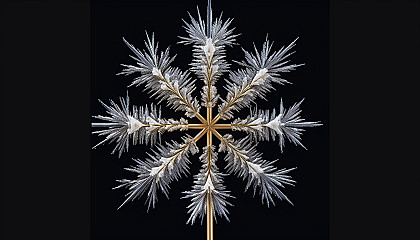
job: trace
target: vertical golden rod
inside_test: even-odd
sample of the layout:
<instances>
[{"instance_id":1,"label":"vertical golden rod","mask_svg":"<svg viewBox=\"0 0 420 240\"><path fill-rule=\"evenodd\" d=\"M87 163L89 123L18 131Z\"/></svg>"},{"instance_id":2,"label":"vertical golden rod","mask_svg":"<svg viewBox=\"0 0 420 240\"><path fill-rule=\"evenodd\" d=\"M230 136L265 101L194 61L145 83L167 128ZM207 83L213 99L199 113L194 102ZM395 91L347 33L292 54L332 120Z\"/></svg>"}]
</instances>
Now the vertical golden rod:
<instances>
[{"instance_id":1,"label":"vertical golden rod","mask_svg":"<svg viewBox=\"0 0 420 240\"><path fill-rule=\"evenodd\" d=\"M212 209L211 200L210 194L207 194L207 240L213 240L213 213Z\"/></svg>"},{"instance_id":2,"label":"vertical golden rod","mask_svg":"<svg viewBox=\"0 0 420 240\"><path fill-rule=\"evenodd\" d=\"M207 121L208 125L210 125L212 120L212 108L211 107L207 107Z\"/></svg>"},{"instance_id":3,"label":"vertical golden rod","mask_svg":"<svg viewBox=\"0 0 420 240\"><path fill-rule=\"evenodd\" d=\"M208 109L207 112L207 118L208 120L207 121L210 126L212 123L211 124L212 120L212 108L206 108Z\"/></svg>"},{"instance_id":4,"label":"vertical golden rod","mask_svg":"<svg viewBox=\"0 0 420 240\"><path fill-rule=\"evenodd\" d=\"M207 197L207 204L206 208L207 216L207 240L213 240L213 218L212 201L211 196L208 192ZM212 132L208 129L207 134L207 145L208 147L212 146ZM213 108L209 107L207 109L207 121L210 126L212 119L212 109ZM209 125L208 128L209 128L211 128Z\"/></svg>"},{"instance_id":5,"label":"vertical golden rod","mask_svg":"<svg viewBox=\"0 0 420 240\"><path fill-rule=\"evenodd\" d=\"M212 201L211 196L208 192L207 197L207 236L207 240L213 240L213 218ZM211 131L207 131L207 146L211 146L212 144L212 133Z\"/></svg>"}]
</instances>

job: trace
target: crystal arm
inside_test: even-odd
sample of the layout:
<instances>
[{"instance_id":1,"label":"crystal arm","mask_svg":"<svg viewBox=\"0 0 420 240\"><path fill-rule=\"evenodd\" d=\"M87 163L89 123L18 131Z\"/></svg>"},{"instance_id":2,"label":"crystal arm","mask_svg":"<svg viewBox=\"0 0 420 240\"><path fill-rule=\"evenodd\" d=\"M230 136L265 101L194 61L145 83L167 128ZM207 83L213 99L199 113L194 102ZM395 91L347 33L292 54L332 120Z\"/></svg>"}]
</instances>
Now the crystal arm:
<instances>
[{"instance_id":1,"label":"crystal arm","mask_svg":"<svg viewBox=\"0 0 420 240\"><path fill-rule=\"evenodd\" d=\"M157 97L160 101L167 100L167 105L176 110L183 110L187 116L191 118L195 116L205 124L205 120L199 113L199 109L200 107L196 99L191 96L191 93L195 90L194 81L189 77L189 73L183 72L179 69L170 67L170 63L172 63L175 57L169 57L169 48L168 48L158 56L158 45L154 40L154 34L150 40L146 32L147 37L147 41L145 41L146 49L145 51L140 51L124 39L123 40L130 49L137 57L131 57L137 62L137 66L121 64L126 67L120 74L129 75L135 73L140 73L141 75L135 78L130 86L134 85L138 86L144 84L145 86L145 90L149 90L152 95Z\"/></svg>"},{"instance_id":2,"label":"crystal arm","mask_svg":"<svg viewBox=\"0 0 420 240\"><path fill-rule=\"evenodd\" d=\"M201 17L200 13L197 8L198 16L198 20L195 19L190 15L191 24L184 21L188 37L179 37L183 40L180 43L193 45L193 57L192 70L205 84L201 92L202 100L202 105L206 107L212 107L215 105L218 98L217 90L214 85L223 73L228 71L229 65L225 59L225 47L234 45L236 35L233 34L233 29L229 29L232 20L230 19L224 22L221 20L221 16L213 21L213 16L210 4L210 2L207 8L207 21L205 22Z\"/></svg>"},{"instance_id":3,"label":"crystal arm","mask_svg":"<svg viewBox=\"0 0 420 240\"><path fill-rule=\"evenodd\" d=\"M227 151L225 159L228 163L227 168L229 173L233 172L244 179L248 177L248 180L245 191L252 185L253 185L255 195L257 187L259 187L262 198L262 202L266 202L269 207L271 202L274 206L274 201L272 195L282 200L287 200L291 205L292 203L287 197L279 188L280 187L284 188L284 185L292 185L296 182L289 177L291 176L285 175L296 168L288 169L281 169L279 170L273 166L274 161L269 162L262 159L261 154L256 151L254 144L243 139L239 141L234 141L232 136L229 134L222 136L215 130L213 130L213 134L221 141L219 151Z\"/></svg>"},{"instance_id":4,"label":"crystal arm","mask_svg":"<svg viewBox=\"0 0 420 240\"><path fill-rule=\"evenodd\" d=\"M301 142L301 136L304 129L301 128L323 126L319 121L312 122L308 122L300 116L301 111L300 106L303 101L296 103L286 110L283 106L283 102L281 99L280 106L280 112L277 116L274 108L270 116L270 111L266 110L259 110L255 109L246 119L237 119L232 122L231 125L232 130L247 132L253 140L268 140L273 139L274 141L277 135L279 138L279 145L282 152L285 144L285 137L296 145L299 145L306 149Z\"/></svg>"},{"instance_id":5,"label":"crystal arm","mask_svg":"<svg viewBox=\"0 0 420 240\"><path fill-rule=\"evenodd\" d=\"M188 158L189 153L194 154L198 152L198 149L195 143L206 133L206 129L204 129L193 138L189 136L183 138L184 142L180 144L173 142L166 147L159 145L158 148L158 152L154 152L155 156L149 154L149 158L145 161L135 160L137 165L130 168L126 168L126 170L137 173L137 179L133 180L124 179L122 180L118 180L121 184L115 188L127 187L130 192L126 194L127 198L121 205L119 209L129 201L141 196L147 191L147 197L148 209L151 205L154 208L157 201L157 190L161 189L164 194L168 197L169 184L174 180L178 180L181 176L181 174L186 175L188 172L188 165L190 162Z\"/></svg>"},{"instance_id":6,"label":"crystal arm","mask_svg":"<svg viewBox=\"0 0 420 240\"><path fill-rule=\"evenodd\" d=\"M280 73L284 72L288 72L303 64L298 65L294 64L286 65L289 61L285 59L293 53L287 53L295 44L296 39L288 46L272 53L270 53L272 45L267 39L263 45L262 52L258 52L254 45L255 55L244 50L245 54L245 62L236 62L246 69L230 72L228 84L226 88L228 92L226 100L222 100L222 104L218 105L218 114L215 118L212 123L216 123L220 119L224 120L233 118L233 111L237 111L249 105L258 97L265 99L265 94L275 88L272 86L272 82L280 84L289 83L284 79L280 78Z\"/></svg>"},{"instance_id":7,"label":"crystal arm","mask_svg":"<svg viewBox=\"0 0 420 240\"><path fill-rule=\"evenodd\" d=\"M186 91L182 90L180 90L178 82L173 83L169 81L170 75L166 75L166 77L165 78L159 69L153 69L153 74L161 80L161 89L167 90L171 92L175 99L178 99L181 104L187 106L187 112L185 113L189 116L194 116L198 118L203 124L207 123L206 119L199 113L199 107L197 106L193 106L194 103L197 104L195 100L194 102L186 100L191 98L190 94ZM187 114L188 112L190 115ZM191 92L193 91L192 89Z\"/></svg>"},{"instance_id":8,"label":"crystal arm","mask_svg":"<svg viewBox=\"0 0 420 240\"><path fill-rule=\"evenodd\" d=\"M251 82L249 83L244 82L244 83L241 88L235 87L234 86L233 91L228 93L228 102L224 102L223 104L219 106L219 112L215 118L213 119L212 124L215 124L220 118L225 119L227 119L233 117L233 115L229 117L225 115L230 112L233 108L234 105L237 104L251 92L253 87L257 86L258 82L263 76L255 76Z\"/></svg>"},{"instance_id":9,"label":"crystal arm","mask_svg":"<svg viewBox=\"0 0 420 240\"><path fill-rule=\"evenodd\" d=\"M206 212L208 217L216 216L214 213L224 217L229 220L227 215L228 213L226 206L231 204L225 199L231 197L228 190L227 192L223 183L223 178L225 174L220 173L215 163L217 159L217 153L213 150L216 148L212 145L209 145L203 148L203 153L200 157L202 164L202 168L199 174L194 176L195 181L192 190L184 192L186 196L182 198L191 198L192 203L188 206L190 215L190 217L187 222L193 224L198 216L202 221ZM210 218L208 224L212 225L212 218Z\"/></svg>"},{"instance_id":10,"label":"crystal arm","mask_svg":"<svg viewBox=\"0 0 420 240\"><path fill-rule=\"evenodd\" d=\"M123 151L128 151L130 140L132 140L132 144L143 143L154 145L157 138L166 131L171 132L176 130L180 130L182 131L188 129L189 125L187 120L183 118L179 120L161 118L161 112L156 107L152 105L150 107L139 107L133 106L131 112L130 110L128 93L125 99L120 96L120 106L111 100L109 105L106 104L99 100L101 104L105 107L109 116L94 116L94 118L107 122L92 123L91 126L97 128L107 128L105 129L92 132L93 134L106 135L105 139L93 147L94 148L106 142L116 142L116 145L112 152L113 153L118 150L120 157Z\"/></svg>"}]
</instances>

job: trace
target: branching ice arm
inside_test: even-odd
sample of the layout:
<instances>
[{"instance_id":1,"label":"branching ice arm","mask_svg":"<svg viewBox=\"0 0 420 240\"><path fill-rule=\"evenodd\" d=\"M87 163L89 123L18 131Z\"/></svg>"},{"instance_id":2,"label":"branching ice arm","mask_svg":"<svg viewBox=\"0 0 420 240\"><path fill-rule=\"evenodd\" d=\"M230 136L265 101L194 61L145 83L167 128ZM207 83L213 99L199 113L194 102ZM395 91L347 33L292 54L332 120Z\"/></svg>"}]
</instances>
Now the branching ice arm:
<instances>
[{"instance_id":1,"label":"branching ice arm","mask_svg":"<svg viewBox=\"0 0 420 240\"><path fill-rule=\"evenodd\" d=\"M131 111L129 108L129 99L127 94L126 99L120 97L120 103L121 107L112 101L110 101L110 105L107 105L101 101L100 102L106 109L109 116L94 116L94 118L107 122L92 123L91 126L97 128L107 128L105 129L92 132L93 134L106 135L105 139L93 147L94 148L108 141L117 143L112 153L118 150L120 157L123 151L128 151L129 144L131 139L133 145L140 143L140 144L144 143L154 145L158 136L166 131L185 130L189 127L187 119L182 118L179 120L161 118L161 114L153 104L150 108L141 106L139 107L133 106Z\"/></svg>"},{"instance_id":2,"label":"branching ice arm","mask_svg":"<svg viewBox=\"0 0 420 240\"><path fill-rule=\"evenodd\" d=\"M236 63L238 63L246 69L230 72L228 84L226 88L228 92L226 99L222 101L218 108L218 114L213 121L214 124L220 119L226 120L233 118L233 111L237 111L248 106L258 97L265 99L265 94L274 89L272 82L280 84L288 83L289 82L280 77L280 73L290 71L301 65L294 64L286 65L289 61L285 59L293 53L287 53L295 44L296 39L287 47L271 53L270 52L272 45L267 39L263 45L262 52L258 52L255 47L255 55L244 50L245 54L245 61Z\"/></svg>"},{"instance_id":3,"label":"branching ice arm","mask_svg":"<svg viewBox=\"0 0 420 240\"><path fill-rule=\"evenodd\" d=\"M215 163L217 159L217 154L214 150L215 148L212 144L203 148L204 149L203 153L200 157L202 164L202 168L199 174L194 176L195 181L192 190L183 192L187 195L182 198L191 198L192 203L188 206L189 210L190 216L187 222L193 224L198 217L203 220L205 213L206 215L208 201L210 201L211 207L211 211L218 214L219 216L224 217L228 220L228 214L227 205L232 205L225 199L232 197L226 189L226 188L223 184L223 178L225 174L220 173ZM215 217L217 215L211 214Z\"/></svg>"},{"instance_id":4,"label":"branching ice arm","mask_svg":"<svg viewBox=\"0 0 420 240\"><path fill-rule=\"evenodd\" d=\"M167 100L167 105L176 110L181 110L185 111L186 116L191 117L197 116L197 118L205 124L205 120L199 113L200 107L196 99L191 96L191 93L195 90L194 81L189 76L188 72L183 72L179 69L170 67L170 63L172 63L175 57L169 57L169 48L168 48L158 56L158 46L154 39L154 34L151 40L147 35L147 41L145 41L146 49L144 52L138 50L124 39L123 39L127 46L131 49L136 56L132 58L136 60L138 66L128 65L121 65L127 68L120 73L127 75L135 73L140 73L141 75L135 78L131 85L145 85L145 90L149 90L151 94L161 100Z\"/></svg>"},{"instance_id":5,"label":"branching ice arm","mask_svg":"<svg viewBox=\"0 0 420 240\"><path fill-rule=\"evenodd\" d=\"M188 159L188 153L194 154L198 152L198 149L195 143L206 133L205 128L202 131L193 138L189 136L183 138L184 143L180 144L174 142L165 147L163 146L158 146L158 152L154 152L154 157L149 153L149 158L144 161L136 160L137 164L138 165L131 168L127 168L126 170L137 173L137 179L133 180L118 180L121 184L115 188L127 187L129 190L126 200L122 203L120 207L124 205L129 201L141 196L147 191L147 199L148 207L152 206L154 208L157 201L157 190L159 189L168 197L169 184L174 180L178 180L182 175L186 175L188 172L188 166L190 162Z\"/></svg>"},{"instance_id":6,"label":"branching ice arm","mask_svg":"<svg viewBox=\"0 0 420 240\"><path fill-rule=\"evenodd\" d=\"M225 47L234 45L236 35L233 34L233 29L229 29L231 22L231 18L224 22L221 20L221 16L213 21L212 13L210 3L209 4L207 10L207 19L206 23L202 18L198 10L198 20L194 19L190 14L191 24L184 21L185 25L184 27L188 33L188 37L179 37L183 40L180 43L193 45L193 57L192 70L204 83L201 93L202 101L202 105L208 108L214 107L218 98L217 90L214 85L223 73L228 71L229 65L225 60Z\"/></svg>"},{"instance_id":7,"label":"branching ice arm","mask_svg":"<svg viewBox=\"0 0 420 240\"><path fill-rule=\"evenodd\" d=\"M287 197L279 188L280 187L284 188L284 185L292 185L296 182L289 177L291 176L285 175L296 168L278 170L273 165L274 161L269 162L262 159L261 154L256 151L254 144L243 139L239 141L234 141L232 136L229 134L222 136L216 131L214 131L215 136L218 137L221 142L219 151L228 151L225 159L228 163L227 168L229 173L233 172L244 179L248 179L246 190L252 185L254 189L254 195L258 186L260 189L259 193L261 194L263 203L266 202L269 207L271 202L274 206L274 201L272 195L282 200L287 200L291 205L292 203Z\"/></svg>"},{"instance_id":8,"label":"branching ice arm","mask_svg":"<svg viewBox=\"0 0 420 240\"><path fill-rule=\"evenodd\" d=\"M274 140L278 135L279 139L279 144L282 152L283 150L285 137L296 145L299 145L306 149L301 142L301 137L302 133L306 127L315 127L323 125L318 121L308 122L300 116L301 111L300 106L303 100L297 103L296 103L286 110L283 106L283 101L280 102L280 111L278 115L274 109L271 113L267 110L259 110L251 111L251 114L245 119L237 119L232 122L231 125L232 130L243 131L248 133L253 140L270 140L270 138Z\"/></svg>"}]
</instances>

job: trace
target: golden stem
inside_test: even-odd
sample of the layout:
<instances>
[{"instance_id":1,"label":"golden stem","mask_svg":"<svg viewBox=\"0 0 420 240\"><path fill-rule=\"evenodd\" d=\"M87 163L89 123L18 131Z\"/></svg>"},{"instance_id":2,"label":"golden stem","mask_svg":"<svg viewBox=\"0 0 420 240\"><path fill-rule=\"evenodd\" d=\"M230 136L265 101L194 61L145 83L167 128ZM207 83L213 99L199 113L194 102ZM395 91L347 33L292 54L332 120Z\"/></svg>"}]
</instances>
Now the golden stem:
<instances>
[{"instance_id":1,"label":"golden stem","mask_svg":"<svg viewBox=\"0 0 420 240\"><path fill-rule=\"evenodd\" d=\"M211 122L211 118L212 108L211 107L207 107L207 123L210 123Z\"/></svg>"},{"instance_id":2,"label":"golden stem","mask_svg":"<svg viewBox=\"0 0 420 240\"><path fill-rule=\"evenodd\" d=\"M203 124L207 124L206 120L200 113L196 112L195 114L197 115L195 115Z\"/></svg>"},{"instance_id":3,"label":"golden stem","mask_svg":"<svg viewBox=\"0 0 420 240\"><path fill-rule=\"evenodd\" d=\"M194 138L194 142L196 142L203 136L205 135L203 134L206 134L208 130L209 129L205 128L201 130Z\"/></svg>"},{"instance_id":4,"label":"golden stem","mask_svg":"<svg viewBox=\"0 0 420 240\"><path fill-rule=\"evenodd\" d=\"M207 240L213 240L213 214L211 202L211 198L210 194L207 194Z\"/></svg>"},{"instance_id":5,"label":"golden stem","mask_svg":"<svg viewBox=\"0 0 420 240\"><path fill-rule=\"evenodd\" d=\"M210 189L207 193L207 210L206 208L207 216L207 240L213 240L213 218L212 201L210 191ZM208 159L208 166L209 176L207 177L211 177L210 173L211 165L210 146L212 146L212 132L210 127L210 132L208 127L207 136L207 144L208 150L207 150L209 154ZM208 109L208 114L209 112L209 107ZM211 107L210 109L210 114L211 112ZM209 114L207 116L209 119Z\"/></svg>"},{"instance_id":6,"label":"golden stem","mask_svg":"<svg viewBox=\"0 0 420 240\"><path fill-rule=\"evenodd\" d=\"M206 176L211 178L211 152L210 148L212 145L212 134L211 130L212 128L211 124L212 120L212 107L209 107L209 102L207 102L207 145L208 157L207 155L208 176ZM206 208L207 218L207 240L213 240L213 218L212 201L210 191L210 189L208 189L207 196L207 204ZM208 66L207 73L207 99L210 100L211 92L211 79L212 71L211 67L212 59L211 60L207 62Z\"/></svg>"},{"instance_id":7,"label":"golden stem","mask_svg":"<svg viewBox=\"0 0 420 240\"><path fill-rule=\"evenodd\" d=\"M213 118L211 124L215 124L220 118L221 116L220 112L219 115L218 113L214 119Z\"/></svg>"},{"instance_id":8,"label":"golden stem","mask_svg":"<svg viewBox=\"0 0 420 240\"><path fill-rule=\"evenodd\" d=\"M214 129L231 129L231 124L215 124L211 127Z\"/></svg>"},{"instance_id":9,"label":"golden stem","mask_svg":"<svg viewBox=\"0 0 420 240\"><path fill-rule=\"evenodd\" d=\"M188 124L187 127L188 125L188 129L203 129L207 127L207 125L205 124Z\"/></svg>"},{"instance_id":10,"label":"golden stem","mask_svg":"<svg viewBox=\"0 0 420 240\"><path fill-rule=\"evenodd\" d=\"M219 134L221 133L218 133L215 129L211 129L212 134L214 134L220 141L224 141L223 137Z\"/></svg>"}]
</instances>

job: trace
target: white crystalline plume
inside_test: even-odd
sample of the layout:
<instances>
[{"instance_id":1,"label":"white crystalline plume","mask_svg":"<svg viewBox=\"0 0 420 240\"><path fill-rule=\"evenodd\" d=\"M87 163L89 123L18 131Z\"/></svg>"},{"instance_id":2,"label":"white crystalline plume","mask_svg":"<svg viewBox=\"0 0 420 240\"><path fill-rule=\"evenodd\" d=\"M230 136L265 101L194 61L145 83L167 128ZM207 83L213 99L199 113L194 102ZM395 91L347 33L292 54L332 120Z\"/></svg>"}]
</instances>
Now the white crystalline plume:
<instances>
[{"instance_id":1,"label":"white crystalline plume","mask_svg":"<svg viewBox=\"0 0 420 240\"><path fill-rule=\"evenodd\" d=\"M209 63L213 57L214 54L216 50L211 38L207 38L206 41L206 43L203 47L202 45L202 49L206 57L206 59Z\"/></svg>"},{"instance_id":2,"label":"white crystalline plume","mask_svg":"<svg viewBox=\"0 0 420 240\"><path fill-rule=\"evenodd\" d=\"M273 129L276 133L280 134L282 133L281 128L282 127L284 126L284 123L281 122L282 114L279 114L279 115L275 117L275 118L265 125L265 126L271 128L269 129Z\"/></svg>"},{"instance_id":3,"label":"white crystalline plume","mask_svg":"<svg viewBox=\"0 0 420 240\"><path fill-rule=\"evenodd\" d=\"M284 187L295 183L288 174L295 169L277 169L274 165L275 161L265 160L256 148L258 142L279 139L280 150L283 151L286 139L295 144L303 147L301 140L303 128L321 126L321 122L307 122L301 117L300 102L285 110L281 100L279 114L274 110L258 110L255 105L256 98L266 100L266 94L279 85L289 83L283 75L304 64L290 64L288 59L297 39L287 46L272 52L273 43L266 39L260 52L255 46L253 52L244 51L244 60L235 62L241 68L231 71L231 66L226 59L226 48L236 45L236 35L231 27L232 19L222 20L221 16L213 19L212 8L208 3L206 19L202 19L199 11L196 19L190 15L190 23L184 22L187 35L182 37L180 42L193 47L193 59L188 72L171 66L176 57L170 56L169 47L160 52L154 36L146 33L145 50L139 50L123 38L124 42L133 54L134 64L121 64L124 68L120 74L135 76L130 86L140 86L160 103L165 102L167 107L175 111L181 111L189 118L195 118L202 123L189 123L187 119L182 118L178 120L161 117L161 111L155 105L130 107L128 93L126 98L120 98L120 105L111 100L109 105L100 101L106 110L107 116L98 115L93 117L103 122L92 123L92 127L103 129L92 132L105 137L94 148L107 142L116 146L111 153L118 151L119 157L133 145L146 143L154 147L144 160L135 159L135 165L125 169L137 176L133 179L121 179L117 188L128 188L126 198L120 207L137 198L145 195L148 208L155 207L159 190L168 197L171 182L189 174L190 156L199 152L196 142L207 134L215 136L221 141L217 151L210 138L199 157L201 168L198 174L194 175L194 182L192 189L184 192L184 198L192 200L187 209L190 216L187 222L193 224L198 218L202 221L207 211L207 201L209 201L213 215L228 219L230 203L227 198L232 198L223 181L226 175L216 165L220 151L225 153L226 169L228 174L234 174L247 181L245 190L251 187L255 194L257 189L263 203L269 206L279 199L292 203L283 192ZM192 128L203 128L195 137L186 134L180 142L171 141L161 144L159 139L164 132L186 131ZM234 119L228 124L223 124L224 128L245 132L247 136L237 140L230 134L220 135L215 127L219 120ZM200 107L212 108L217 105L217 111L211 119L211 125L200 113ZM226 82L224 86L228 94L223 99L217 91L216 82L223 77ZM250 108L250 114L244 119L234 118L234 114L245 107ZM199 101L193 94L197 86L195 78L202 84Z\"/></svg>"},{"instance_id":4,"label":"white crystalline plume","mask_svg":"<svg viewBox=\"0 0 420 240\"><path fill-rule=\"evenodd\" d=\"M136 119L131 116L128 116L128 120L129 120L127 123L128 127L127 130L128 134L131 134L137 131L142 127L146 126L146 125L141 123L140 121Z\"/></svg>"},{"instance_id":5,"label":"white crystalline plume","mask_svg":"<svg viewBox=\"0 0 420 240\"><path fill-rule=\"evenodd\" d=\"M264 84L265 81L269 76L267 68L262 68L264 69L259 70L255 76L254 77L252 81L252 84L255 85L260 85Z\"/></svg>"}]
</instances>

